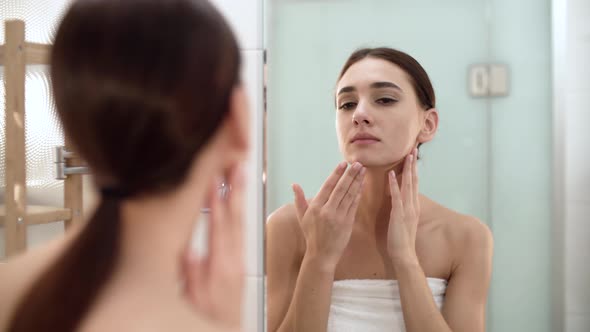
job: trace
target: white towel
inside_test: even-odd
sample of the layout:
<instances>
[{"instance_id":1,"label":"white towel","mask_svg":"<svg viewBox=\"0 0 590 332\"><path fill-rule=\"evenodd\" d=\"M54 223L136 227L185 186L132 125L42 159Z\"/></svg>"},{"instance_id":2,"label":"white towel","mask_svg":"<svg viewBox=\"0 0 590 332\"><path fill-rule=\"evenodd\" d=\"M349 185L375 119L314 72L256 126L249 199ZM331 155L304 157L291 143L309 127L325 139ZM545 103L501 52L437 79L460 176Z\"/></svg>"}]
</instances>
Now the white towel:
<instances>
[{"instance_id":1,"label":"white towel","mask_svg":"<svg viewBox=\"0 0 590 332\"><path fill-rule=\"evenodd\" d=\"M331 304L327 332L406 332L405 327L398 284L396 280L380 280L359 279L355 280L340 280L333 283ZM440 311L442 306L447 285L447 280L427 277L427 281L432 291L435 302Z\"/></svg>"}]
</instances>

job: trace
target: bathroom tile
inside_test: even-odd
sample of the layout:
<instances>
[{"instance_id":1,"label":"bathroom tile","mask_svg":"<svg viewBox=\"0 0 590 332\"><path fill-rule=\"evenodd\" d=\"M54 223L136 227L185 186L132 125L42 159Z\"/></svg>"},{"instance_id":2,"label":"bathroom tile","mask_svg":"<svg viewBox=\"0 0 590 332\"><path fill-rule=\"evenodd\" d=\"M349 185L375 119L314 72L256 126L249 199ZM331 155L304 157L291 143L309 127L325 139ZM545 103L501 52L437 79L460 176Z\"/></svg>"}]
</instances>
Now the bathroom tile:
<instances>
[{"instance_id":1,"label":"bathroom tile","mask_svg":"<svg viewBox=\"0 0 590 332\"><path fill-rule=\"evenodd\" d=\"M590 331L590 313L582 314L566 313L565 322L565 332L586 332Z\"/></svg>"},{"instance_id":2,"label":"bathroom tile","mask_svg":"<svg viewBox=\"0 0 590 332\"><path fill-rule=\"evenodd\" d=\"M590 16L590 2L586 0L572 0L567 2L567 10L566 29L567 33L566 40L567 44L566 55L567 62L566 63L568 81L567 82L567 90L570 92L581 92L588 91L590 87L590 23L587 18Z\"/></svg>"},{"instance_id":3,"label":"bathroom tile","mask_svg":"<svg viewBox=\"0 0 590 332\"><path fill-rule=\"evenodd\" d=\"M243 330L245 332L262 332L264 319L263 314L263 282L261 277L246 277L245 289L243 305L243 314L242 318Z\"/></svg>"},{"instance_id":4,"label":"bathroom tile","mask_svg":"<svg viewBox=\"0 0 590 332\"><path fill-rule=\"evenodd\" d=\"M568 92L584 93L590 90L590 32L583 34L572 34L568 36L567 41L566 67L567 81L566 88Z\"/></svg>"},{"instance_id":5,"label":"bathroom tile","mask_svg":"<svg viewBox=\"0 0 590 332\"><path fill-rule=\"evenodd\" d=\"M263 23L263 7L262 0L212 0L212 1L229 22L239 41L240 48L244 50L262 49Z\"/></svg>"},{"instance_id":6,"label":"bathroom tile","mask_svg":"<svg viewBox=\"0 0 590 332\"><path fill-rule=\"evenodd\" d=\"M262 96L263 86L263 55L262 51L242 51L244 66L242 74L248 94L250 106L250 155L246 164L247 182L247 191L245 199L245 209L246 213L244 221L245 227L246 269L247 276L262 276L263 236L263 186L262 182L263 166L263 113L264 113Z\"/></svg>"},{"instance_id":7,"label":"bathroom tile","mask_svg":"<svg viewBox=\"0 0 590 332\"><path fill-rule=\"evenodd\" d=\"M590 141L590 133L586 127L590 120L590 93L570 93L566 95L565 126L565 143L566 147L565 156L565 169L566 199L569 201L581 201L590 202L590 169L586 166L590 164L590 154L587 152Z\"/></svg>"},{"instance_id":8,"label":"bathroom tile","mask_svg":"<svg viewBox=\"0 0 590 332\"><path fill-rule=\"evenodd\" d=\"M590 251L590 243L588 240L590 237L590 203L578 202L566 202L566 209L565 236L565 286L566 292L565 297L566 311L573 313L586 313L590 315L590 289L589 285L590 277L590 267L587 256Z\"/></svg>"},{"instance_id":9,"label":"bathroom tile","mask_svg":"<svg viewBox=\"0 0 590 332\"><path fill-rule=\"evenodd\" d=\"M572 34L586 33L590 32L590 24L588 21L588 17L590 17L590 2L586 0L567 0L567 17L568 31L572 31Z\"/></svg>"},{"instance_id":10,"label":"bathroom tile","mask_svg":"<svg viewBox=\"0 0 590 332\"><path fill-rule=\"evenodd\" d=\"M63 235L64 231L64 227L63 222L54 222L56 223L37 225L32 225L27 228L27 247L28 249L47 243L47 242ZM4 227L0 227L0 260L5 259L5 238Z\"/></svg>"},{"instance_id":11,"label":"bathroom tile","mask_svg":"<svg viewBox=\"0 0 590 332\"><path fill-rule=\"evenodd\" d=\"M246 87L250 103L251 108L263 107L263 57L264 53L260 50L241 50L242 64L242 70L241 75ZM249 113L253 113L252 108Z\"/></svg>"},{"instance_id":12,"label":"bathroom tile","mask_svg":"<svg viewBox=\"0 0 590 332\"><path fill-rule=\"evenodd\" d=\"M53 223L37 225L29 225L27 228L27 247L28 249L32 248L36 246L45 244L55 238L63 236L64 232L64 226L63 222L55 222Z\"/></svg>"}]
</instances>

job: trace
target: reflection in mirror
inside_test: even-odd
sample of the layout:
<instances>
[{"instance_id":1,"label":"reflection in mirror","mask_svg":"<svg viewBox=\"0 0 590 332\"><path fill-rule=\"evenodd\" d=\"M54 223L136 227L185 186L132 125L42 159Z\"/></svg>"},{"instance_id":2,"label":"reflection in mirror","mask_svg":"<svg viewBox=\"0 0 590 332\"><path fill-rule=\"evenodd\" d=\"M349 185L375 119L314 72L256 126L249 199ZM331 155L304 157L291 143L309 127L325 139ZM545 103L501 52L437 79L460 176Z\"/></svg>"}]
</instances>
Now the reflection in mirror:
<instances>
[{"instance_id":1,"label":"reflection in mirror","mask_svg":"<svg viewBox=\"0 0 590 332\"><path fill-rule=\"evenodd\" d=\"M562 331L566 319L564 285L564 199L558 193L565 187L563 162L557 153L563 132L551 129L560 121L561 108L552 104L559 94L552 84L552 54L555 50L555 18L560 12L552 1L456 1L452 4L422 0L404 4L396 1L272 2L269 20L269 50L267 198L268 216L266 234L267 322L268 331L462 331ZM569 8L589 9L579 0L569 0ZM590 295L585 285L586 300L590 306Z\"/></svg>"}]
</instances>

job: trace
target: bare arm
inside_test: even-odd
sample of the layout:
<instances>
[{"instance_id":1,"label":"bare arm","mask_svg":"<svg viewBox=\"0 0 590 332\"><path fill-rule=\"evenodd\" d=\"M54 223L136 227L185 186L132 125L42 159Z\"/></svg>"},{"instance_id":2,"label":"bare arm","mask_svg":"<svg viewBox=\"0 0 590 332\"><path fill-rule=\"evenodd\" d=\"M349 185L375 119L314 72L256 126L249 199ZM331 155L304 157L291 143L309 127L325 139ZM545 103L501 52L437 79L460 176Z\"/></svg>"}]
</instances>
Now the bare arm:
<instances>
[{"instance_id":1,"label":"bare arm","mask_svg":"<svg viewBox=\"0 0 590 332\"><path fill-rule=\"evenodd\" d=\"M328 318L334 273L335 268L310 255L304 255L305 247L305 240L302 235L294 211L290 213L286 210L290 207L284 207L269 217L267 225L267 246L266 250L267 260L267 265L268 330L272 332L299 331L325 331L328 323Z\"/></svg>"},{"instance_id":2,"label":"bare arm","mask_svg":"<svg viewBox=\"0 0 590 332\"><path fill-rule=\"evenodd\" d=\"M359 163L345 171L345 165L340 165L326 181L315 198L308 204L300 187L294 185L296 213L296 222L287 223L298 226L290 229L282 224L281 219L278 213L270 218L268 225L267 271L268 277L269 331L325 332L327 328L334 271L342 253L350 238L355 213L358 206L364 171ZM300 234L304 244L299 247L299 258L294 249L297 244L292 242L296 234Z\"/></svg>"},{"instance_id":3,"label":"bare arm","mask_svg":"<svg viewBox=\"0 0 590 332\"><path fill-rule=\"evenodd\" d=\"M321 260L307 256L303 260L296 283L291 302L287 312L280 326L276 331L326 331L330 306L332 286L334 275L334 268L325 265Z\"/></svg>"},{"instance_id":4,"label":"bare arm","mask_svg":"<svg viewBox=\"0 0 590 332\"><path fill-rule=\"evenodd\" d=\"M485 328L485 306L491 273L492 245L492 237L488 228L477 220L460 220L455 227L461 227L456 234L461 234L451 241L458 246L453 248L454 266L446 292L445 303L440 313L437 308L416 254L415 243L420 207L418 196L419 191L416 164L417 149L406 158L400 187L394 173L390 174L390 190L392 197L392 208L388 233L388 251L398 278L402 307L407 332L483 332Z\"/></svg>"},{"instance_id":5,"label":"bare arm","mask_svg":"<svg viewBox=\"0 0 590 332\"><path fill-rule=\"evenodd\" d=\"M457 332L485 332L485 307L491 274L492 246L492 237L487 227L478 223L477 227L469 231L462 252L462 257L452 274L447 288L444 305L441 313L437 308L423 271L416 260L397 265L396 270L398 277L404 318L406 326L408 332L450 331Z\"/></svg>"},{"instance_id":6,"label":"bare arm","mask_svg":"<svg viewBox=\"0 0 590 332\"><path fill-rule=\"evenodd\" d=\"M305 250L305 243L298 225L294 210L289 214L288 207L284 207L271 215L267 224L267 265L268 325L269 331L309 331L326 329L330 303L332 285L334 274L334 267L322 263L320 259L314 259L310 254L303 257L300 253ZM298 239L302 239L302 245Z\"/></svg>"},{"instance_id":7,"label":"bare arm","mask_svg":"<svg viewBox=\"0 0 590 332\"><path fill-rule=\"evenodd\" d=\"M448 286L442 313L453 331L485 331L485 308L487 300L492 268L493 244L492 235L488 227L475 220L474 227L467 232L461 257L458 265L454 270Z\"/></svg>"},{"instance_id":8,"label":"bare arm","mask_svg":"<svg viewBox=\"0 0 590 332\"><path fill-rule=\"evenodd\" d=\"M279 331L292 330L292 314L287 314L295 287L302 260L302 253L305 246L300 229L297 223L295 211L293 206L285 206L274 212L269 218L266 225L266 250L267 290L267 322L268 330L272 332Z\"/></svg>"},{"instance_id":9,"label":"bare arm","mask_svg":"<svg viewBox=\"0 0 590 332\"><path fill-rule=\"evenodd\" d=\"M319 259L307 254L304 258L298 278L292 302L286 320L293 328L284 330L303 331L326 331L327 327L331 300L332 285L334 277L335 266L328 266Z\"/></svg>"}]
</instances>

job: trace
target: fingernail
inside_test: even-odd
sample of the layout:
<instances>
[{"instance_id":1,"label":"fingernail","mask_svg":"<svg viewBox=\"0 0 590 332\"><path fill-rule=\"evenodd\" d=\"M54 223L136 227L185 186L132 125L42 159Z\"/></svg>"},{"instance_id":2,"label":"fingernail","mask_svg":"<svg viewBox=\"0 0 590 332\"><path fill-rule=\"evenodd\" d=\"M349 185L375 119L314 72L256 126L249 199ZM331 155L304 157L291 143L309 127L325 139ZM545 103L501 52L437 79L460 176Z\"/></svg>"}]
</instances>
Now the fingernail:
<instances>
[{"instance_id":1,"label":"fingernail","mask_svg":"<svg viewBox=\"0 0 590 332\"><path fill-rule=\"evenodd\" d=\"M338 169L341 170L345 169L347 165L347 163L346 162L342 162L338 164Z\"/></svg>"}]
</instances>

